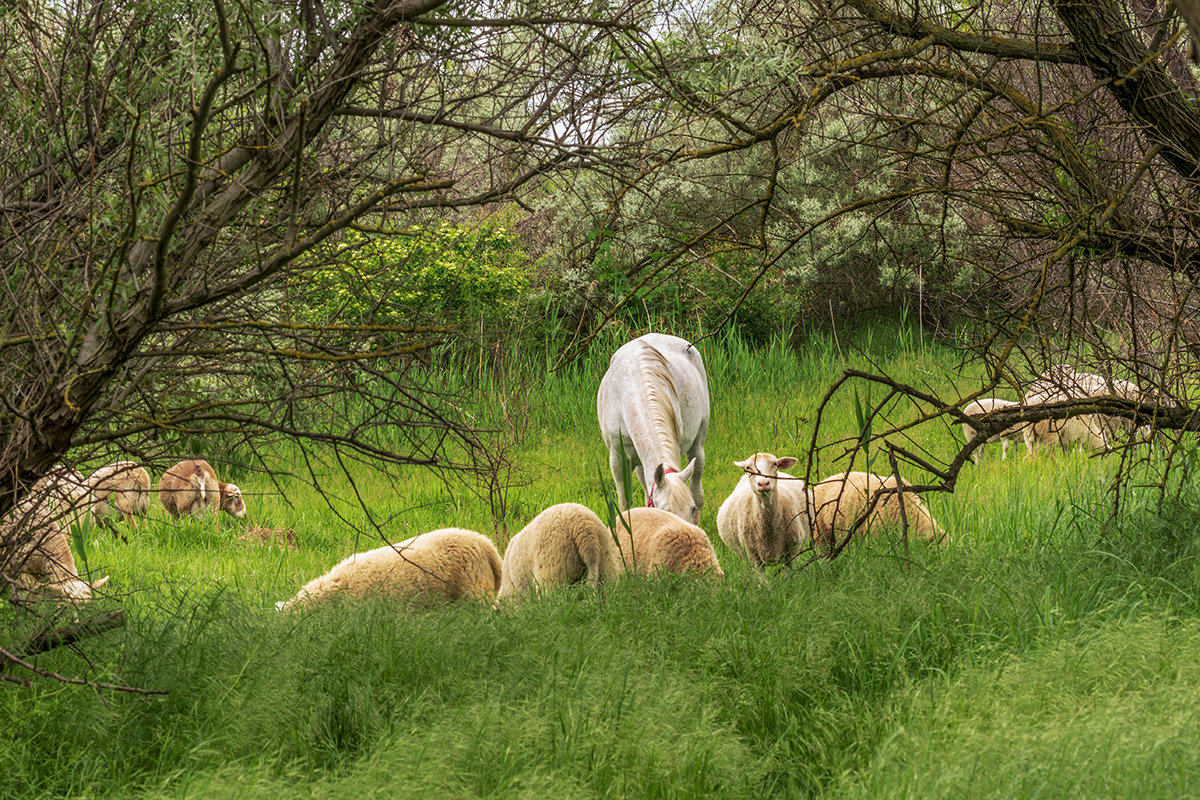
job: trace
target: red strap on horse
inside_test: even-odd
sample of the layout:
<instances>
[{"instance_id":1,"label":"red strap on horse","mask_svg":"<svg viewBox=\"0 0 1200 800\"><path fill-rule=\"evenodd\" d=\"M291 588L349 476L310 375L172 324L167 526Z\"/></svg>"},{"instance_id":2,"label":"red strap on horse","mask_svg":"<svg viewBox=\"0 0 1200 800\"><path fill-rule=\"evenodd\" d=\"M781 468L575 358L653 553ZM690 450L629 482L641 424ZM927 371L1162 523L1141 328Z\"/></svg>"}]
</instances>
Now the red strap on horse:
<instances>
[{"instance_id":1,"label":"red strap on horse","mask_svg":"<svg viewBox=\"0 0 1200 800\"><path fill-rule=\"evenodd\" d=\"M650 508L654 508L653 495L655 484L652 480L647 496L647 502L646 506ZM669 468L664 469L664 477L668 474L680 472L677 469Z\"/></svg>"}]
</instances>

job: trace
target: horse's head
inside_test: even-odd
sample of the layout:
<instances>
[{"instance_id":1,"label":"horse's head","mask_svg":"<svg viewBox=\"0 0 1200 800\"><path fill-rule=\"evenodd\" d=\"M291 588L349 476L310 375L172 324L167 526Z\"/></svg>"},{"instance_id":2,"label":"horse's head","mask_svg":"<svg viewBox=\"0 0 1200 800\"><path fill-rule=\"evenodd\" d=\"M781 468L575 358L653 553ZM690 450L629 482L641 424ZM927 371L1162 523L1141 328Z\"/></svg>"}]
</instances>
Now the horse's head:
<instances>
[{"instance_id":1,"label":"horse's head","mask_svg":"<svg viewBox=\"0 0 1200 800\"><path fill-rule=\"evenodd\" d=\"M694 525L698 522L698 512L697 505L689 484L696 466L694 457L682 471L661 463L655 467L653 483L648 483L640 466L635 468L635 474L646 488L647 506L667 511Z\"/></svg>"}]
</instances>

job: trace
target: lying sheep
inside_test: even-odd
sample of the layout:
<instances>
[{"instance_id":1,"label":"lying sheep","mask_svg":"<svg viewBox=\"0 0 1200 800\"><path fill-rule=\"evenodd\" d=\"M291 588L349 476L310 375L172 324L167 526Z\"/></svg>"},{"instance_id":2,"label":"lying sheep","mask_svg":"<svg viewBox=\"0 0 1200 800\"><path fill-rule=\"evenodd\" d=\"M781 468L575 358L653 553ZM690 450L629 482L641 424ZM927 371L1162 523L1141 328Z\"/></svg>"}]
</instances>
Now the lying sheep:
<instances>
[{"instance_id":1,"label":"lying sheep","mask_svg":"<svg viewBox=\"0 0 1200 800\"><path fill-rule=\"evenodd\" d=\"M77 470L60 464L53 467L30 488L29 497L37 503L44 503L55 524L65 529L82 518L86 518L90 509L90 488L88 480Z\"/></svg>"},{"instance_id":2,"label":"lying sheep","mask_svg":"<svg viewBox=\"0 0 1200 800\"><path fill-rule=\"evenodd\" d=\"M512 538L505 551L503 561L503 575L497 599L528 594L536 590L586 581L595 588L620 572L618 557L609 529L591 509L576 503L564 503L549 507L540 513Z\"/></svg>"},{"instance_id":3,"label":"lying sheep","mask_svg":"<svg viewBox=\"0 0 1200 800\"><path fill-rule=\"evenodd\" d=\"M1102 452L1110 449L1119 427L1131 428L1132 423L1117 417L1092 412L1065 419L1042 420L1027 425L1022 432L1028 455L1032 457L1038 444ZM1144 399L1144 394L1137 385L1129 381L1118 379L1107 381L1099 375L1077 372L1065 365L1059 364L1052 367L1030 386L1022 401L1022 405L1034 405L1109 396L1140 402Z\"/></svg>"},{"instance_id":4,"label":"lying sheep","mask_svg":"<svg viewBox=\"0 0 1200 800\"><path fill-rule=\"evenodd\" d=\"M709 575L719 578L724 576L711 541L702 529L664 510L640 506L619 514L616 532L622 565L625 570L646 574L664 571L686 574ZM632 534L626 524L632 528Z\"/></svg>"},{"instance_id":5,"label":"lying sheep","mask_svg":"<svg viewBox=\"0 0 1200 800\"><path fill-rule=\"evenodd\" d=\"M92 512L95 519L99 522L118 515L126 519L136 528L137 524L134 514L144 516L148 513L151 483L149 473L132 461L120 461L113 464L99 468L88 479L93 499Z\"/></svg>"},{"instance_id":6,"label":"lying sheep","mask_svg":"<svg viewBox=\"0 0 1200 800\"><path fill-rule=\"evenodd\" d=\"M159 483L159 496L163 506L174 518L184 514L201 516L209 512L215 515L220 508L239 519L245 516L246 510L244 499L240 490L236 485L223 483L217 479L215 471L208 462L202 459L188 459L178 463L165 472Z\"/></svg>"},{"instance_id":7,"label":"lying sheep","mask_svg":"<svg viewBox=\"0 0 1200 800\"><path fill-rule=\"evenodd\" d=\"M106 576L90 584L80 578L70 548L69 536L56 520L52 502L47 502L44 496L28 496L18 503L0 524L0 553L7 555L7 561L0 566L5 573L16 573L23 583L42 582L49 592L74 600L89 600L93 590L102 587L108 580Z\"/></svg>"},{"instance_id":8,"label":"lying sheep","mask_svg":"<svg viewBox=\"0 0 1200 800\"><path fill-rule=\"evenodd\" d=\"M978 417L998 409L1019 406L1017 402L996 398L980 398L968 404L963 409L963 413L972 417ZM989 437L984 444L1000 441L1002 445L1002 460L1007 458L1007 452L1011 441L1015 441L1023 435L1024 423L1019 423ZM962 428L967 444L971 443L977 436L976 429L968 423L963 423ZM972 452L972 460L978 465L982 447Z\"/></svg>"},{"instance_id":9,"label":"lying sheep","mask_svg":"<svg viewBox=\"0 0 1200 800\"><path fill-rule=\"evenodd\" d=\"M777 458L769 453L757 453L746 460L734 463L745 471L729 497L722 503L717 516L718 534L727 545L761 572L765 564L789 563L811 540L811 520L813 512L813 494L802 482L779 470L793 466L797 460L791 457Z\"/></svg>"},{"instance_id":10,"label":"lying sheep","mask_svg":"<svg viewBox=\"0 0 1200 800\"><path fill-rule=\"evenodd\" d=\"M395 545L388 545L348 557L325 574L304 585L292 599L275 603L278 610L285 611L302 604L328 600L335 596L358 598L375 594L392 597L415 605L428 605L431 601L485 598L498 592L501 586L502 564L497 548L488 537L473 531L455 528L445 528L422 534Z\"/></svg>"},{"instance_id":11,"label":"lying sheep","mask_svg":"<svg viewBox=\"0 0 1200 800\"><path fill-rule=\"evenodd\" d=\"M816 509L814 537L818 545L826 550L831 549L839 535L845 535L855 524L857 533L875 532L883 528L895 528L901 525L900 505L895 492L881 493L866 518L862 519L878 491L895 488L897 484L894 476L883 477L866 472L850 472L829 476L812 487ZM915 493L903 492L902 496L907 523L919 539L937 543L950 540Z\"/></svg>"}]
</instances>

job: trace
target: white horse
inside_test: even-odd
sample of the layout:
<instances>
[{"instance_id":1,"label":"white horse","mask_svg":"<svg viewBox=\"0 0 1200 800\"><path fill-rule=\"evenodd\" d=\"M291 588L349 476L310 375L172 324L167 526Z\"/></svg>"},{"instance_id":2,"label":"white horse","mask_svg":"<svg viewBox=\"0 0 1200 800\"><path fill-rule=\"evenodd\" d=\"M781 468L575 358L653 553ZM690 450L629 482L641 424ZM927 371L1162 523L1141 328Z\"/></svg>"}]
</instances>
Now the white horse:
<instances>
[{"instance_id":1,"label":"white horse","mask_svg":"<svg viewBox=\"0 0 1200 800\"><path fill-rule=\"evenodd\" d=\"M629 504L621 478L622 448L634 467L634 473L645 489L648 506L666 510L696 525L704 500L701 482L704 465L704 442L709 422L709 403L706 372L698 351L685 339L663 334L647 334L623 345L614 354L598 390L597 409L602 436L609 451L610 468L615 480L620 508L627 511ZM690 460L684 469L679 469L682 449ZM648 470L654 481L647 482Z\"/></svg>"}]
</instances>

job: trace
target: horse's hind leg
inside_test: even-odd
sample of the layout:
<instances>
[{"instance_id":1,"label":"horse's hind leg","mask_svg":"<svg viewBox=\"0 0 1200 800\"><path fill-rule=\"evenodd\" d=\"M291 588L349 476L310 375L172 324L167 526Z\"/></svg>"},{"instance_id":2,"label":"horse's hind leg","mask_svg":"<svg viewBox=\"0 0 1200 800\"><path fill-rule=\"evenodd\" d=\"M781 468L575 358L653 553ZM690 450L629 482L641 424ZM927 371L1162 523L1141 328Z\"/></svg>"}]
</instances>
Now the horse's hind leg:
<instances>
[{"instance_id":1,"label":"horse's hind leg","mask_svg":"<svg viewBox=\"0 0 1200 800\"><path fill-rule=\"evenodd\" d=\"M698 525L700 513L704 503L704 495L702 487L702 477L705 461L705 453L702 439L699 439L688 451L688 460L695 459L695 466L691 478L690 485L695 505L695 511L693 515L692 523Z\"/></svg>"},{"instance_id":2,"label":"horse's hind leg","mask_svg":"<svg viewBox=\"0 0 1200 800\"><path fill-rule=\"evenodd\" d=\"M622 451L620 445L614 448L610 448L610 469L615 483L618 500L619 511L627 511L629 508L629 498L625 490L625 484L622 478Z\"/></svg>"}]
</instances>

